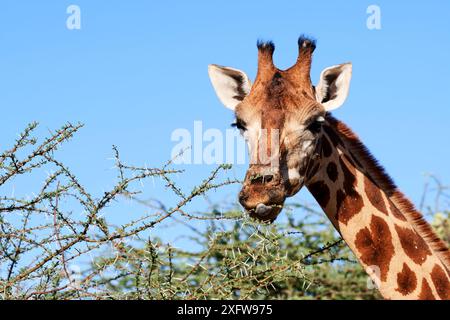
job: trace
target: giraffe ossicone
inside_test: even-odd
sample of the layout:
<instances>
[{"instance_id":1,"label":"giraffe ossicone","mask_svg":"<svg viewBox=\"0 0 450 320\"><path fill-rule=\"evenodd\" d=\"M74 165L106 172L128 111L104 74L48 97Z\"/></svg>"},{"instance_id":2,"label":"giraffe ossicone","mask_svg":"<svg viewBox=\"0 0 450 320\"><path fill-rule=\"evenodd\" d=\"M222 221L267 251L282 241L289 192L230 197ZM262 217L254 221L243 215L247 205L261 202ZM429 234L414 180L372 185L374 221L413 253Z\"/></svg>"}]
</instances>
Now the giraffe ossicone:
<instances>
[{"instance_id":1,"label":"giraffe ossicone","mask_svg":"<svg viewBox=\"0 0 450 320\"><path fill-rule=\"evenodd\" d=\"M240 202L250 216L263 221L273 222L282 210L286 198L295 195L304 185L312 193L334 226L354 253L384 297L388 299L450 299L450 254L444 242L440 240L412 204L397 188L391 179L358 138L346 125L332 116L329 111L339 108L348 97L352 68L351 62L327 68L321 72L319 83L315 86L311 83L310 75L312 56L316 46L316 41L303 36L298 39L298 58L295 64L287 70L280 70L273 64L274 43L258 41L258 67L256 79L253 84L243 70L215 65L209 65L209 75L214 88L221 102L235 113L237 124L249 145L250 163L239 197Z\"/></svg>"}]
</instances>

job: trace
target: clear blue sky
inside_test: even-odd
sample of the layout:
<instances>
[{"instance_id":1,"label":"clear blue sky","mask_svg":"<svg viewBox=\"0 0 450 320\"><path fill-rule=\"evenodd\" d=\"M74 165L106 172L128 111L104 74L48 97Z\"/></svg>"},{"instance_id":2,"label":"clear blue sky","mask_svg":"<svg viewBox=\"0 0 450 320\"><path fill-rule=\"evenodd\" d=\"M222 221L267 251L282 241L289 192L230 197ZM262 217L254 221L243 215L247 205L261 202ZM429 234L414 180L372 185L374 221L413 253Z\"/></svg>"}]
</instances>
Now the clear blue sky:
<instances>
[{"instance_id":1,"label":"clear blue sky","mask_svg":"<svg viewBox=\"0 0 450 320\"><path fill-rule=\"evenodd\" d=\"M194 120L202 120L205 128L227 129L234 116L218 102L207 75L207 64L214 63L231 66L244 70L253 78L256 71L256 39L271 39L276 43L275 62L281 68L289 67L297 57L296 38L304 32L318 39L311 75L315 83L322 68L351 60L354 69L349 98L345 105L334 114L353 128L385 167L405 193L418 204L424 183L423 172L433 172L445 182L450 182L449 158L450 75L450 5L448 1L263 1L102 1L81 0L35 1L11 0L0 3L0 150L10 145L27 123L36 120L41 123L40 134L46 134L48 129L55 129L67 121L85 123L83 130L58 154L93 192L99 192L113 185L115 174L111 169L111 145L117 145L126 161L138 165L159 166L169 158L173 144L170 140L171 132L177 128L192 129ZM202 180L213 167L196 165L187 168L188 172L177 180L182 186L189 186ZM381 7L382 30L366 29L366 8L373 3ZM71 4L80 5L82 29L71 31L66 28L66 8ZM145 185L146 196L169 201L174 199L160 186ZM238 166L234 169L237 177L243 177L246 166ZM238 187L227 190L227 195L234 197Z\"/></svg>"}]
</instances>

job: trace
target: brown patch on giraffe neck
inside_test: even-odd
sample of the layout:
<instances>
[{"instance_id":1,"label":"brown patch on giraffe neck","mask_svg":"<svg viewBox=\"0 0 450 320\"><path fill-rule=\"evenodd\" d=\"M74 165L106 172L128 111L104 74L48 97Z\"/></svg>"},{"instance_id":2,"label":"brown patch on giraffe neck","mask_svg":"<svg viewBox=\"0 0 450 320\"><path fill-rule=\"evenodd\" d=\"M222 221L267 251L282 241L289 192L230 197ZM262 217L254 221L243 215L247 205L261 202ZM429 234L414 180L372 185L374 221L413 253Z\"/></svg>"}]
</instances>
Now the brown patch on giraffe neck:
<instances>
[{"instance_id":1,"label":"brown patch on giraffe neck","mask_svg":"<svg viewBox=\"0 0 450 320\"><path fill-rule=\"evenodd\" d=\"M386 215L388 215L388 213L386 205L381 191L379 187L374 184L366 175L364 178L364 182L365 190L367 197L372 205L380 212Z\"/></svg>"},{"instance_id":2,"label":"brown patch on giraffe neck","mask_svg":"<svg viewBox=\"0 0 450 320\"><path fill-rule=\"evenodd\" d=\"M450 282L445 271L439 266L435 265L431 273L431 276L433 283L440 298L444 300L450 300Z\"/></svg>"},{"instance_id":3,"label":"brown patch on giraffe neck","mask_svg":"<svg viewBox=\"0 0 450 320\"><path fill-rule=\"evenodd\" d=\"M412 229L404 228L397 225L396 224L395 228L400 240L400 242L407 256L417 264L421 265L427 260L427 256L431 256L431 251L429 247L425 241Z\"/></svg>"},{"instance_id":4,"label":"brown patch on giraffe neck","mask_svg":"<svg viewBox=\"0 0 450 320\"><path fill-rule=\"evenodd\" d=\"M321 206L322 208L326 208L330 199L330 191L327 185L322 181L318 181L308 185L308 188L318 202Z\"/></svg>"},{"instance_id":5,"label":"brown patch on giraffe neck","mask_svg":"<svg viewBox=\"0 0 450 320\"><path fill-rule=\"evenodd\" d=\"M327 136L323 136L321 140L322 148L322 155L326 158L330 157L332 153L332 149L331 145L329 141L326 137Z\"/></svg>"},{"instance_id":6,"label":"brown patch on giraffe neck","mask_svg":"<svg viewBox=\"0 0 450 320\"><path fill-rule=\"evenodd\" d=\"M356 173L349 168L341 158L339 158L340 168L342 170L344 178L343 185L343 190L338 190L336 197L336 220L343 223L347 225L350 220L357 214L360 212L364 205L363 200L361 196L356 190L356 186L357 180L355 175Z\"/></svg>"},{"instance_id":7,"label":"brown patch on giraffe neck","mask_svg":"<svg viewBox=\"0 0 450 320\"><path fill-rule=\"evenodd\" d=\"M418 298L421 300L436 300L435 296L434 296L431 288L426 279L424 278L422 281L421 291Z\"/></svg>"},{"instance_id":8,"label":"brown patch on giraffe neck","mask_svg":"<svg viewBox=\"0 0 450 320\"><path fill-rule=\"evenodd\" d=\"M332 182L336 182L338 178L338 170L337 166L334 162L330 162L327 166L327 174L329 178Z\"/></svg>"},{"instance_id":9,"label":"brown patch on giraffe neck","mask_svg":"<svg viewBox=\"0 0 450 320\"><path fill-rule=\"evenodd\" d=\"M406 263L405 264L404 262L402 271L397 274L397 281L398 287L396 290L405 296L411 293L416 289L417 285L417 278L414 272L410 269Z\"/></svg>"},{"instance_id":10,"label":"brown patch on giraffe neck","mask_svg":"<svg viewBox=\"0 0 450 320\"><path fill-rule=\"evenodd\" d=\"M380 270L380 277L381 281L386 281L389 268L390 262L394 255L394 247L392 241L392 236L387 223L381 218L373 215L370 224L370 231L367 227L359 231L356 235L355 245L360 254L361 261L368 266L377 266Z\"/></svg>"}]
</instances>

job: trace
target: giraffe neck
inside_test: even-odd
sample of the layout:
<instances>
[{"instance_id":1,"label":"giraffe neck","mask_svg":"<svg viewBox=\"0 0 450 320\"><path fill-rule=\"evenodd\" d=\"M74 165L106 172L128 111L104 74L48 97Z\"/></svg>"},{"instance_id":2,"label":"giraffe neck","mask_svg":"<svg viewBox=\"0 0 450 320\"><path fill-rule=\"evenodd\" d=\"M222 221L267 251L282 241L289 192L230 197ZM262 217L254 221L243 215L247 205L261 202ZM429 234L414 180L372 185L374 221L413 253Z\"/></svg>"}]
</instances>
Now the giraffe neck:
<instances>
[{"instance_id":1,"label":"giraffe neck","mask_svg":"<svg viewBox=\"0 0 450 320\"><path fill-rule=\"evenodd\" d=\"M319 203L335 227L349 246L379 289L384 298L391 299L450 299L450 254L444 243L436 237L431 228L413 206L397 189L393 183L354 134L342 123L328 115L321 141L321 156L315 167L315 173L306 186Z\"/></svg>"}]
</instances>

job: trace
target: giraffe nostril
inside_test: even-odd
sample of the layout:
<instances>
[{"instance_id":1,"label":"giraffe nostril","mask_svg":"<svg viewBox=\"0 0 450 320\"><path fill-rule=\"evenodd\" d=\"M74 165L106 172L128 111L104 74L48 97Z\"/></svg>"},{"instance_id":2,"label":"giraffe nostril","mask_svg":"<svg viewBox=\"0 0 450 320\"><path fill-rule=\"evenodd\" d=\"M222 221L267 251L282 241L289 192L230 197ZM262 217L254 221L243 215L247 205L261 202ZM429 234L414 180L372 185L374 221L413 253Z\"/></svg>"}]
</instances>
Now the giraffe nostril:
<instances>
[{"instance_id":1,"label":"giraffe nostril","mask_svg":"<svg viewBox=\"0 0 450 320\"><path fill-rule=\"evenodd\" d=\"M238 198L239 198L239 202L244 205L245 202L249 199L249 195L243 192L240 192Z\"/></svg>"},{"instance_id":2,"label":"giraffe nostril","mask_svg":"<svg viewBox=\"0 0 450 320\"><path fill-rule=\"evenodd\" d=\"M253 184L264 184L269 183L273 181L274 177L274 176L270 174L268 175L257 175L250 178L250 183Z\"/></svg>"}]
</instances>

